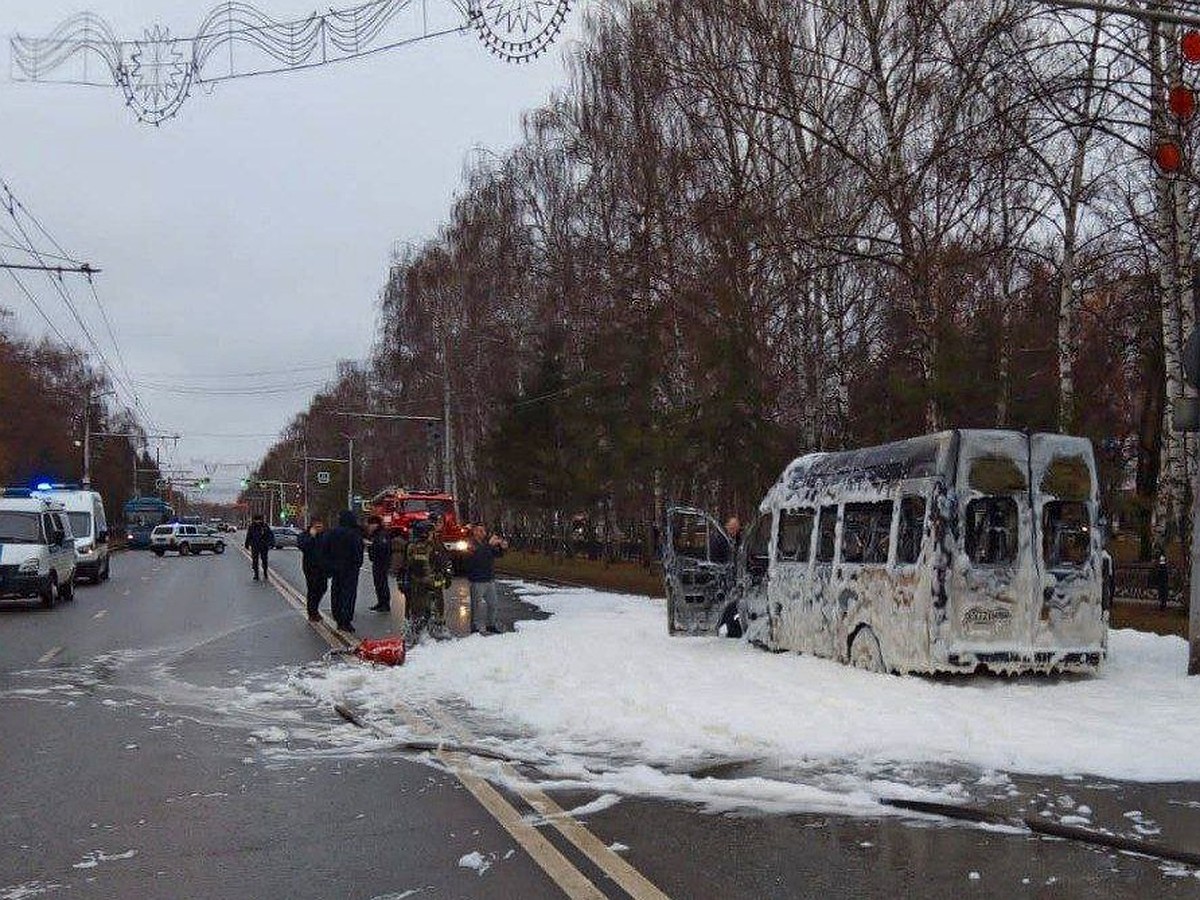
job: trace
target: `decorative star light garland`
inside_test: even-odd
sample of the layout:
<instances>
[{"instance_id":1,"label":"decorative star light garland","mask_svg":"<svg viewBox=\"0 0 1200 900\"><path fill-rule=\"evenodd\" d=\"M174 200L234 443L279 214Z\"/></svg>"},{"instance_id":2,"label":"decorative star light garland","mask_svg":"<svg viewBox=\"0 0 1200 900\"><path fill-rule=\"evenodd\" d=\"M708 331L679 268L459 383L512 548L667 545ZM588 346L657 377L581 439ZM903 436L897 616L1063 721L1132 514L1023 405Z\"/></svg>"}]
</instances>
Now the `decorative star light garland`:
<instances>
[{"instance_id":1,"label":"decorative star light garland","mask_svg":"<svg viewBox=\"0 0 1200 900\"><path fill-rule=\"evenodd\" d=\"M531 61L548 48L560 34L571 0L452 0L456 21L439 28L429 26L428 0L371 0L358 6L321 13L288 22L277 22L246 2L226 2L212 8L192 37L175 37L161 24L147 28L139 40L119 40L103 18L85 11L66 20L45 38L14 35L10 41L13 80L116 86L139 121L158 125L176 115L195 85L313 67L362 57L473 28L481 42L498 56L512 62Z\"/></svg>"}]
</instances>

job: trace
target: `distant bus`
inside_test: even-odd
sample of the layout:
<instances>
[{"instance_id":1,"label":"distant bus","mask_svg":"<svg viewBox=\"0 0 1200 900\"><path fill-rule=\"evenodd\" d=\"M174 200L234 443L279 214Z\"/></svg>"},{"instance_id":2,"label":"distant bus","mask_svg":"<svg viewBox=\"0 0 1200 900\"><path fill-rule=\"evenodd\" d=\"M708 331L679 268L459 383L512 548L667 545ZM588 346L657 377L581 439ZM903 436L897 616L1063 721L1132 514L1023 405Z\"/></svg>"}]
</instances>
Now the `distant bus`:
<instances>
[{"instance_id":1,"label":"distant bus","mask_svg":"<svg viewBox=\"0 0 1200 900\"><path fill-rule=\"evenodd\" d=\"M1095 461L1089 440L1061 435L962 429L846 452L808 454L791 463L765 497L734 559L731 543L715 520L696 509L674 507L668 513L665 561L670 633L715 634L722 622L733 622L747 639L776 651L801 651L881 672L971 672L981 667L1002 673L1096 670L1106 655L1108 610L1102 590L1101 546Z\"/></svg>"},{"instance_id":2,"label":"distant bus","mask_svg":"<svg viewBox=\"0 0 1200 900\"><path fill-rule=\"evenodd\" d=\"M122 508L126 530L126 544L129 549L150 549L150 533L156 526L172 521L175 516L175 510L160 498L154 497L139 497L127 501Z\"/></svg>"}]
</instances>

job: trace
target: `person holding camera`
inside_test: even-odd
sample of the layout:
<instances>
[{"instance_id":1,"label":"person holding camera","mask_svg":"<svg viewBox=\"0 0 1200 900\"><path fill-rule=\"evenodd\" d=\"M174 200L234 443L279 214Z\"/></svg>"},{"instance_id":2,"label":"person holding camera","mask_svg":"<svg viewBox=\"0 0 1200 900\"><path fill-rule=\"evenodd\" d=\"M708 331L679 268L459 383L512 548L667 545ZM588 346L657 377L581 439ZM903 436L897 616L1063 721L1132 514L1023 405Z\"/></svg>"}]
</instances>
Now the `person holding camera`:
<instances>
[{"instance_id":1,"label":"person holding camera","mask_svg":"<svg viewBox=\"0 0 1200 900\"><path fill-rule=\"evenodd\" d=\"M489 537L484 525L474 525L471 530L470 544L466 561L466 570L469 584L472 630L480 634L488 633L497 634L502 631L497 616L498 601L494 573L494 560L508 549L508 542L496 534Z\"/></svg>"}]
</instances>

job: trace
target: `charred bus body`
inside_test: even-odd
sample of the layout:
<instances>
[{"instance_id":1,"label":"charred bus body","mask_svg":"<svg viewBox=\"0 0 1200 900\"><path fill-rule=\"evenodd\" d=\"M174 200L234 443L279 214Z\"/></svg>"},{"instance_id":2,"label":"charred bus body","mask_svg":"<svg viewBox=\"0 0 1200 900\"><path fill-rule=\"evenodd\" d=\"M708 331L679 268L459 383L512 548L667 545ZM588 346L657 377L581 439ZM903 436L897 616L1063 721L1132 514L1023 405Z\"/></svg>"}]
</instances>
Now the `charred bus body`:
<instances>
[{"instance_id":1,"label":"charred bus body","mask_svg":"<svg viewBox=\"0 0 1200 900\"><path fill-rule=\"evenodd\" d=\"M972 672L981 666L998 673L1093 671L1106 656L1108 612L1103 597L1095 462L1089 440L1061 435L963 429L853 451L806 455L791 463L765 497L732 563L715 562L724 534L714 519L696 509L675 507L668 512L665 558L670 633L713 634L732 603L746 638L773 650L807 652L873 670L905 673Z\"/></svg>"}]
</instances>

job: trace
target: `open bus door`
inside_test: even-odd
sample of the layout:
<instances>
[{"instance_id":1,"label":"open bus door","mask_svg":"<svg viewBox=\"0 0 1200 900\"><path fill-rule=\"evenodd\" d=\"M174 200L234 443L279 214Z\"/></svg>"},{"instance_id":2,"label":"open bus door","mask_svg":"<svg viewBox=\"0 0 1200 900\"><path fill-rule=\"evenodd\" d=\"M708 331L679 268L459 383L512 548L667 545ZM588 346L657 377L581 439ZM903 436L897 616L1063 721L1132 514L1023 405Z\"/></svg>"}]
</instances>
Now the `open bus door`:
<instances>
[{"instance_id":1,"label":"open bus door","mask_svg":"<svg viewBox=\"0 0 1200 900\"><path fill-rule=\"evenodd\" d=\"M672 507L667 510L663 558L668 610L668 629L670 634L715 635L732 589L735 560L733 543L713 518L699 510L685 507Z\"/></svg>"}]
</instances>

